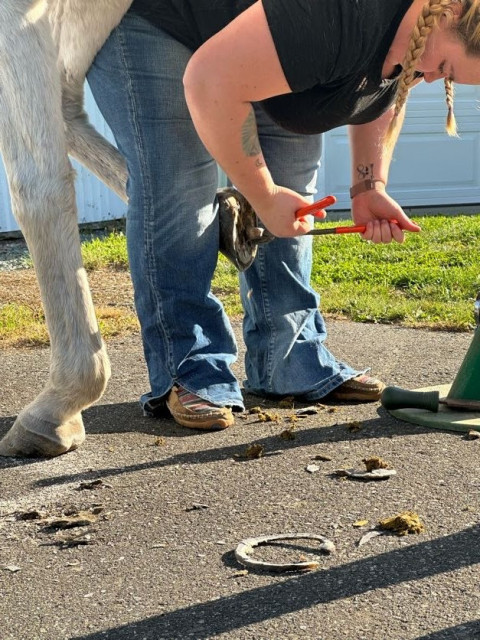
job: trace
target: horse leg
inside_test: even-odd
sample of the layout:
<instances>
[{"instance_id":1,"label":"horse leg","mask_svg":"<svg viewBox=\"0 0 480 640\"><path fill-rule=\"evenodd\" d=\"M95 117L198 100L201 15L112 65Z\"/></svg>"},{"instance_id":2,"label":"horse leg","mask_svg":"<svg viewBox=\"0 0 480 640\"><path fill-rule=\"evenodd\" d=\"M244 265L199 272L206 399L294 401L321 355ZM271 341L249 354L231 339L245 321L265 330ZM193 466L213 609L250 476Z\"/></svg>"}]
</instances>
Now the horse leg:
<instances>
[{"instance_id":1,"label":"horse leg","mask_svg":"<svg viewBox=\"0 0 480 640\"><path fill-rule=\"evenodd\" d=\"M123 156L89 124L87 116L83 108L83 88L86 74L95 56L111 32L120 21L133 0L71 0L67 3L63 0L48 0L48 13L53 38L58 54L58 67L62 77L62 101L68 150L69 154L86 167L108 186L121 198L126 201L127 168Z\"/></svg>"},{"instance_id":2,"label":"horse leg","mask_svg":"<svg viewBox=\"0 0 480 640\"><path fill-rule=\"evenodd\" d=\"M68 83L64 82L62 90L63 115L65 123L66 136L69 155L77 160L88 169L117 194L122 200L127 201L126 191L127 173L126 162L120 152L92 127L88 121L88 117L83 108L83 82Z\"/></svg>"},{"instance_id":3,"label":"horse leg","mask_svg":"<svg viewBox=\"0 0 480 640\"><path fill-rule=\"evenodd\" d=\"M85 436L80 411L101 397L110 373L109 361L99 333L87 280L81 258L72 170L68 158L61 107L61 90L56 54L47 17L41 10L43 5L26 0L2 0L0 8L0 152L3 156L9 184L13 210L25 236L35 267L50 336L51 358L49 377L43 390L35 400L21 411L11 429L0 443L0 456L54 456L79 447Z\"/></svg>"}]
</instances>

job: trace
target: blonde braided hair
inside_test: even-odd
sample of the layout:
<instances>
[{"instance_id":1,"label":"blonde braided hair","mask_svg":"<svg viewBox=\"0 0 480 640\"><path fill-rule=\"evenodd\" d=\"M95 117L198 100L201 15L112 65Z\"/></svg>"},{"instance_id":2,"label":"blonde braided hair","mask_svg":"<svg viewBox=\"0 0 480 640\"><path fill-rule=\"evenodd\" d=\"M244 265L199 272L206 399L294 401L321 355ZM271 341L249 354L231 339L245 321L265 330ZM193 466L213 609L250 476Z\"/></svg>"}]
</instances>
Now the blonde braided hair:
<instances>
[{"instance_id":1,"label":"blonde braided hair","mask_svg":"<svg viewBox=\"0 0 480 640\"><path fill-rule=\"evenodd\" d=\"M407 100L410 86L414 79L416 66L424 52L428 36L437 25L442 15L453 17L451 6L454 2L460 2L463 6L463 13L455 27L456 34L464 44L467 54L480 56L480 0L429 0L423 7L420 15L412 32L399 80L393 117L386 135L386 143L387 149L393 142L398 124L398 117ZM457 127L453 108L454 96L453 82L446 77L444 81L447 107L447 116L446 129L448 134L453 136L457 135Z\"/></svg>"}]
</instances>

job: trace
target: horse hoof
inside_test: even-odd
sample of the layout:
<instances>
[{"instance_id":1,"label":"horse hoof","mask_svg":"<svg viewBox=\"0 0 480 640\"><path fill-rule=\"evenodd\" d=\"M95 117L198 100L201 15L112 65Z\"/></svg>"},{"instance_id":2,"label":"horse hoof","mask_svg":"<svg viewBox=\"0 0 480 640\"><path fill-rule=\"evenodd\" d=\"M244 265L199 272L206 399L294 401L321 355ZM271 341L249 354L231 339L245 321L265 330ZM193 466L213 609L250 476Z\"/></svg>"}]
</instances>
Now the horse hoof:
<instances>
[{"instance_id":1,"label":"horse hoof","mask_svg":"<svg viewBox=\"0 0 480 640\"><path fill-rule=\"evenodd\" d=\"M54 457L76 449L82 444L85 438L85 432L80 412L60 425L56 425L40 419L25 412L21 412L11 428L0 442L0 456L9 457Z\"/></svg>"}]
</instances>

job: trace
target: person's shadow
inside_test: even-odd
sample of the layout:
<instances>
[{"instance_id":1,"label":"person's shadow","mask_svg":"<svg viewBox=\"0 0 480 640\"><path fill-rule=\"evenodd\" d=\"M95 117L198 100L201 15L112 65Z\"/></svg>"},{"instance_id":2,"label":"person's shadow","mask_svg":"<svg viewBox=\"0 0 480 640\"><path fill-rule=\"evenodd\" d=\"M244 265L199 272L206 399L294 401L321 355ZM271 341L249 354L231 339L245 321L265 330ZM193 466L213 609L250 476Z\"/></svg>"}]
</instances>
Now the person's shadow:
<instances>
[{"instance_id":1,"label":"person's shadow","mask_svg":"<svg viewBox=\"0 0 480 640\"><path fill-rule=\"evenodd\" d=\"M412 581L417 581L466 567L472 567L480 562L480 547L478 540L480 529L478 525L450 535L348 563L325 570L294 576L289 579L204 603L188 606L140 621L96 633L75 637L70 640L130 640L135 637L151 640L166 638L172 640L193 637L198 640L219 636L224 633L236 632L235 637L242 638L242 628L300 611L307 611L313 607L344 599L373 590L379 590ZM423 636L416 640L477 640L480 636L480 621L471 621Z\"/></svg>"}]
</instances>

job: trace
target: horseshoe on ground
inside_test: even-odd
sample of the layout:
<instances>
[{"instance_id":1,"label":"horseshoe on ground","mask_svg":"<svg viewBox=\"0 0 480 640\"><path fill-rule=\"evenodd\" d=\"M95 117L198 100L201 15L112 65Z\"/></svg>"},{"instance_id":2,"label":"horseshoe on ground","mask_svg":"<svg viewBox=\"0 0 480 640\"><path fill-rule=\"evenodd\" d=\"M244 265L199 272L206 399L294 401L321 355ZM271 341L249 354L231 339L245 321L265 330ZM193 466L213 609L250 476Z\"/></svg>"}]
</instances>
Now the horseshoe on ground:
<instances>
[{"instance_id":1,"label":"horseshoe on ground","mask_svg":"<svg viewBox=\"0 0 480 640\"><path fill-rule=\"evenodd\" d=\"M305 533L293 533L291 534L277 534L243 539L237 546L235 553L236 560L243 565L253 569L259 569L278 572L291 571L308 571L316 569L321 565L318 561L297 562L289 563L271 563L252 559L249 554L253 551L254 547L267 544L272 541L281 540L307 539L318 540L322 543L319 547L319 551L326 554L332 554L335 550L335 544L325 537L320 535Z\"/></svg>"}]
</instances>

